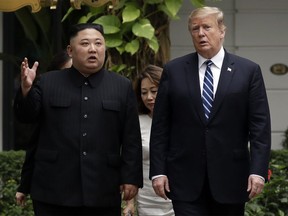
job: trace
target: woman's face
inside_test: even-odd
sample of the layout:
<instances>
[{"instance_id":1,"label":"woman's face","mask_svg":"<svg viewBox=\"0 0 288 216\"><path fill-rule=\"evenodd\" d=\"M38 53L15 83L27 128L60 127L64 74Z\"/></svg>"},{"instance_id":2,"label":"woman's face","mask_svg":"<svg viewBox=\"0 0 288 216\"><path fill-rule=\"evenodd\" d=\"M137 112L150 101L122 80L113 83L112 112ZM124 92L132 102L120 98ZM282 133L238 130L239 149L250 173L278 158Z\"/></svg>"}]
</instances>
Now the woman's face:
<instances>
[{"instance_id":1,"label":"woman's face","mask_svg":"<svg viewBox=\"0 0 288 216\"><path fill-rule=\"evenodd\" d=\"M141 82L141 97L144 104L149 110L151 112L148 114L153 114L153 112L155 101L157 95L158 87L147 78L144 78Z\"/></svg>"}]
</instances>

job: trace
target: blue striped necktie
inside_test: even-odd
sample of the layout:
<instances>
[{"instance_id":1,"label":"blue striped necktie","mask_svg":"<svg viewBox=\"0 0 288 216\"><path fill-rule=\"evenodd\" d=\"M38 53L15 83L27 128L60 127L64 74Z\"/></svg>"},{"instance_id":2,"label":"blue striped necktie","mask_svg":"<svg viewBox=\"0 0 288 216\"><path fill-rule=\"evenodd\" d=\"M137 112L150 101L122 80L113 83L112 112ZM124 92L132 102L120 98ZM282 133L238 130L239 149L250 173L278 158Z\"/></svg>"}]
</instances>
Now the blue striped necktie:
<instances>
[{"instance_id":1,"label":"blue striped necktie","mask_svg":"<svg viewBox=\"0 0 288 216\"><path fill-rule=\"evenodd\" d=\"M214 96L213 91L213 75L211 69L211 65L214 63L210 60L208 60L205 62L207 66L206 68L203 85L203 89L202 96L204 111L206 119L207 121L209 118L210 112L212 108Z\"/></svg>"}]
</instances>

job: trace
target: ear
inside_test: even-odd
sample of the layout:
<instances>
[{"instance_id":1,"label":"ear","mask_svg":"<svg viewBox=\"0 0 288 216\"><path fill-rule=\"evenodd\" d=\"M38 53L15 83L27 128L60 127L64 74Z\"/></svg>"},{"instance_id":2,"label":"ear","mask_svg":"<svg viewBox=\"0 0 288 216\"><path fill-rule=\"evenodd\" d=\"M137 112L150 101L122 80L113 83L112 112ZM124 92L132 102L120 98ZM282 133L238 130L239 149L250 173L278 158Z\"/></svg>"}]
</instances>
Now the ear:
<instances>
[{"instance_id":1,"label":"ear","mask_svg":"<svg viewBox=\"0 0 288 216\"><path fill-rule=\"evenodd\" d=\"M71 45L68 45L66 51L67 49L67 53L71 59L72 55L72 49Z\"/></svg>"},{"instance_id":2,"label":"ear","mask_svg":"<svg viewBox=\"0 0 288 216\"><path fill-rule=\"evenodd\" d=\"M224 39L225 35L225 30L220 30L220 38L223 39Z\"/></svg>"}]
</instances>

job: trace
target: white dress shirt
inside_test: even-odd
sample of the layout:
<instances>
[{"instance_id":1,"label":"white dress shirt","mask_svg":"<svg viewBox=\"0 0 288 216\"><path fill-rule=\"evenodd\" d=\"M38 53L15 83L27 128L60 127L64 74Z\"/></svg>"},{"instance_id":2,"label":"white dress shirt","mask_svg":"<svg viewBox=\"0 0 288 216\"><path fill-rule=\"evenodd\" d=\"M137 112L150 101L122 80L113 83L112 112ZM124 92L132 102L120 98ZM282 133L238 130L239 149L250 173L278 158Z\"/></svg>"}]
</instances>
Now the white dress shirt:
<instances>
[{"instance_id":1,"label":"white dress shirt","mask_svg":"<svg viewBox=\"0 0 288 216\"><path fill-rule=\"evenodd\" d=\"M209 59L214 63L211 65L211 69L213 76L213 82L214 98L215 96L218 85L221 70L225 54L224 49L222 46L220 50L213 58ZM203 86L205 71L207 66L205 63L208 59L205 58L198 54L199 75L200 86L201 90L201 95L203 90Z\"/></svg>"}]
</instances>

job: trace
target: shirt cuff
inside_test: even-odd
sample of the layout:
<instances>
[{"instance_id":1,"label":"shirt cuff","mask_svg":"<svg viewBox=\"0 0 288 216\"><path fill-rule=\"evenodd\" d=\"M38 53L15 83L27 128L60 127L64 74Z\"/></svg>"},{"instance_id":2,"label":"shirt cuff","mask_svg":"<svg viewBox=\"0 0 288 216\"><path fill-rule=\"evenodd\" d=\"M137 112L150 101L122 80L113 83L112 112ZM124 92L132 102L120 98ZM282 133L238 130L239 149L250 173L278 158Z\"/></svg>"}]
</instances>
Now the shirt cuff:
<instances>
[{"instance_id":1,"label":"shirt cuff","mask_svg":"<svg viewBox=\"0 0 288 216\"><path fill-rule=\"evenodd\" d=\"M265 183L265 178L259 175L255 174L251 174L250 176L255 176L261 178Z\"/></svg>"},{"instance_id":2,"label":"shirt cuff","mask_svg":"<svg viewBox=\"0 0 288 216\"><path fill-rule=\"evenodd\" d=\"M152 181L157 178L160 177L165 176L167 175L155 175L157 176L153 176L152 179L151 177Z\"/></svg>"}]
</instances>

